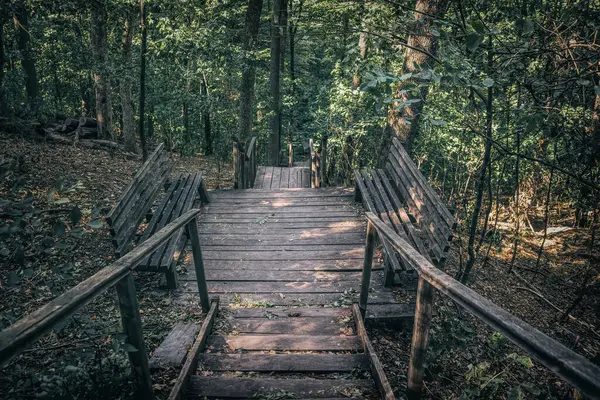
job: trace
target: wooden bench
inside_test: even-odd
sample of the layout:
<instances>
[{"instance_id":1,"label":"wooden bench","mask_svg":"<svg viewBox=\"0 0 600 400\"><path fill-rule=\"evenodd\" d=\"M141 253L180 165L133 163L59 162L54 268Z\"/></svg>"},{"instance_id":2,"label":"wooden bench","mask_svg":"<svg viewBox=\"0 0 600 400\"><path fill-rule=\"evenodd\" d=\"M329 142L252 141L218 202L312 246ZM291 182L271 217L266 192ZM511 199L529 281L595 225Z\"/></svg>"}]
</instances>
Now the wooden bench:
<instances>
[{"instance_id":1,"label":"wooden bench","mask_svg":"<svg viewBox=\"0 0 600 400\"><path fill-rule=\"evenodd\" d=\"M438 196L429 185L399 141L394 138L385 169L355 171L356 191L356 201L362 201L367 210L376 214L403 239L409 243L426 258L439 268L444 262L452 239L456 221ZM397 273L401 277L414 277L417 275L410 264L404 261L398 252L394 251L391 245L383 239L384 259L386 265L385 284L391 286Z\"/></svg>"},{"instance_id":2,"label":"wooden bench","mask_svg":"<svg viewBox=\"0 0 600 400\"><path fill-rule=\"evenodd\" d=\"M115 248L116 256L121 257L131 249L137 241L142 243L169 223L191 209L198 194L202 202L208 203L208 197L201 173L181 174L175 180L168 182L169 175L171 171L163 144L160 144L150 156L134 177L131 183L124 191L114 207L105 218L110 230ZM175 266L180 254L184 247L187 240L184 230L181 229L150 255L146 257L137 265L136 269L142 271L165 273L168 287L172 289L177 288L177 278ZM149 221L142 234L138 236L138 229L145 216ZM161 200L153 207L162 186L165 188L165 193Z\"/></svg>"}]
</instances>

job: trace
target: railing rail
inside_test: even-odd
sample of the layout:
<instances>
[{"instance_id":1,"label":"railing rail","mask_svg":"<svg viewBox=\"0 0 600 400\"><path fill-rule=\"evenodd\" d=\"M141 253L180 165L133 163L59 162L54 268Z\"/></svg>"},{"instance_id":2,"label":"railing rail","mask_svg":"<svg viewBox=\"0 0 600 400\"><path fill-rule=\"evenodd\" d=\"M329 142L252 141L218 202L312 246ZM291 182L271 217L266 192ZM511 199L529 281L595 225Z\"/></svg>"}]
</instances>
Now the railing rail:
<instances>
[{"instance_id":1,"label":"railing rail","mask_svg":"<svg viewBox=\"0 0 600 400\"><path fill-rule=\"evenodd\" d=\"M327 144L327 136L323 136L320 142L320 146L318 152L315 148L314 144L313 139L309 139L310 165L310 175L311 187L313 188L325 186L326 172Z\"/></svg>"},{"instance_id":2,"label":"railing rail","mask_svg":"<svg viewBox=\"0 0 600 400\"><path fill-rule=\"evenodd\" d=\"M56 324L72 315L84 306L110 288L115 286L117 293L123 327L127 342L138 350L128 353L134 374L143 398L153 398L152 386L147 354L142 333L142 328L132 271L141 260L154 251L180 229L186 227L191 241L201 303L204 312L208 312L210 305L204 273L199 237L197 228L199 209L192 209L167 225L154 235L127 254L50 302L0 332L0 366L4 367L14 358L51 330Z\"/></svg>"},{"instance_id":3,"label":"railing rail","mask_svg":"<svg viewBox=\"0 0 600 400\"><path fill-rule=\"evenodd\" d=\"M234 188L237 189L253 188L258 164L257 161L257 138L253 136L245 149L244 149L242 144L236 141L233 142L233 154L234 176Z\"/></svg>"},{"instance_id":4,"label":"railing rail","mask_svg":"<svg viewBox=\"0 0 600 400\"><path fill-rule=\"evenodd\" d=\"M365 257L359 306L363 315L366 312L374 242L373 237L375 231L390 242L414 268L419 274L418 289L408 379L409 398L419 398L423 384L423 375L428 333L432 315L434 289L438 290L459 304L480 320L501 333L556 374L591 398L600 399L600 368L588 360L508 312L440 270L419 253L374 214L367 211L368 224Z\"/></svg>"}]
</instances>

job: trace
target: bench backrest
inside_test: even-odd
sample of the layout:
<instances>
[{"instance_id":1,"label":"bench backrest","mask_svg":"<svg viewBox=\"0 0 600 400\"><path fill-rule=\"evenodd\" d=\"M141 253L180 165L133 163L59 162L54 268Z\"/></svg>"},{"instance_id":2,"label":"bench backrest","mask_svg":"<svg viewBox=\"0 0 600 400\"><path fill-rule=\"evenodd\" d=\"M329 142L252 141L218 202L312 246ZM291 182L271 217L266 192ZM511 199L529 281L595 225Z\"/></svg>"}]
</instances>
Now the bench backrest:
<instances>
[{"instance_id":1,"label":"bench backrest","mask_svg":"<svg viewBox=\"0 0 600 400\"><path fill-rule=\"evenodd\" d=\"M438 263L444 260L453 236L453 231L456 226L456 221L440 198L430 186L399 141L394 137L386 166L389 177L395 185L398 193L417 223L417 227L423 231L427 246Z\"/></svg>"},{"instance_id":2,"label":"bench backrest","mask_svg":"<svg viewBox=\"0 0 600 400\"><path fill-rule=\"evenodd\" d=\"M164 144L160 144L134 176L128 187L124 190L119 199L107 215L105 219L110 228L110 232L113 237L113 243L116 249L117 256L121 256L127 252L139 225L154 202L156 197L163 186L170 173L170 167Z\"/></svg>"}]
</instances>

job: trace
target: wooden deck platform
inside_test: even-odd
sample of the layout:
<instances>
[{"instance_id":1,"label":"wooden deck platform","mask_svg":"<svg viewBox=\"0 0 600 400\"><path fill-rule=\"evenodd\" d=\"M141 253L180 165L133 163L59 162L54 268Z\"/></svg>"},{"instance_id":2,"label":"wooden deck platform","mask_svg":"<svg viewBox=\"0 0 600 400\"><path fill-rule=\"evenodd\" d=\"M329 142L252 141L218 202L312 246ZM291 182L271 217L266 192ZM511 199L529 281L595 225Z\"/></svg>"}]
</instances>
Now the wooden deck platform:
<instances>
[{"instance_id":1,"label":"wooden deck platform","mask_svg":"<svg viewBox=\"0 0 600 400\"><path fill-rule=\"evenodd\" d=\"M258 166L254 185L254 189L268 189L291 188L310 188L310 169L307 167L278 167Z\"/></svg>"},{"instance_id":2,"label":"wooden deck platform","mask_svg":"<svg viewBox=\"0 0 600 400\"><path fill-rule=\"evenodd\" d=\"M381 398L378 374L371 371L373 360L366 347L366 332L352 310L352 304L358 301L365 243L366 225L361 204L354 201L354 189L342 188L305 189L301 188L276 189L271 186L267 189L227 190L210 192L211 203L202 208L199 229L206 277L210 296L219 298L220 308L214 330L207 338L196 375L191 377L187 395L193 398L254 398L284 391L294 398ZM383 286L383 270L378 256L375 258L367 318L412 317L414 310L412 306L398 303L390 289ZM197 302L197 285L193 265L189 263L187 274L180 279L183 294L178 301ZM300 174L303 168L288 168Z\"/></svg>"}]
</instances>

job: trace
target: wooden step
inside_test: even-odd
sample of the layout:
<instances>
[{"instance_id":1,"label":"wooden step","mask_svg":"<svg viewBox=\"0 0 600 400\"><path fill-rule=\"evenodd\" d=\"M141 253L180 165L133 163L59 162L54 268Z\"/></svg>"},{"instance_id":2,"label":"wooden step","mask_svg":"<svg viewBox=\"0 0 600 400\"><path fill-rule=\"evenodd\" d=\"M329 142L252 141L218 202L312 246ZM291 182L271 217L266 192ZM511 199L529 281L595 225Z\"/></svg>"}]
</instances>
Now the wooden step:
<instances>
[{"instance_id":1,"label":"wooden step","mask_svg":"<svg viewBox=\"0 0 600 400\"><path fill-rule=\"evenodd\" d=\"M157 369L173 367L179 367L185 359L187 353L200 329L200 324L186 323L180 321L176 323L171 331L155 351L149 361L151 369Z\"/></svg>"},{"instance_id":2,"label":"wooden step","mask_svg":"<svg viewBox=\"0 0 600 400\"><path fill-rule=\"evenodd\" d=\"M362 271L363 259L333 260L280 260L268 261L246 260L204 260L204 266L206 270L219 269L231 271L250 270L265 270L282 271L286 270L297 271ZM373 269L382 269L383 267L374 258ZM187 264L188 270L193 270L193 265Z\"/></svg>"},{"instance_id":3,"label":"wooden step","mask_svg":"<svg viewBox=\"0 0 600 400\"><path fill-rule=\"evenodd\" d=\"M225 308L225 313L232 316L237 319L248 318L273 318L282 319L307 318L311 317L320 318L324 317L335 318L344 318L349 317L353 314L350 308L333 308L316 307L312 308L243 308L229 309Z\"/></svg>"},{"instance_id":4,"label":"wooden step","mask_svg":"<svg viewBox=\"0 0 600 400\"><path fill-rule=\"evenodd\" d=\"M362 351L362 344L359 336L306 335L282 334L280 335L234 335L230 336L212 335L208 338L207 345L207 349L211 352L226 350L234 351L240 349L251 351L358 351Z\"/></svg>"},{"instance_id":5,"label":"wooden step","mask_svg":"<svg viewBox=\"0 0 600 400\"><path fill-rule=\"evenodd\" d=\"M253 372L312 372L316 373L349 372L356 370L370 370L369 358L364 354L266 354L246 353L244 354L200 354L199 361L202 369L210 371L230 371Z\"/></svg>"},{"instance_id":6,"label":"wooden step","mask_svg":"<svg viewBox=\"0 0 600 400\"><path fill-rule=\"evenodd\" d=\"M297 318L289 318L278 320L271 320L267 318L253 318L235 319L230 322L230 326L235 332L247 334L274 334L319 335L351 335L355 334L348 322L338 322L331 318L305 318L299 317Z\"/></svg>"},{"instance_id":7,"label":"wooden step","mask_svg":"<svg viewBox=\"0 0 600 400\"><path fill-rule=\"evenodd\" d=\"M368 398L376 394L373 382L366 380L345 380L341 379L331 380L301 379L240 378L229 378L213 377L191 376L187 393L187 398L200 398L204 396L210 398L266 398L282 393L293 398L330 398L334 397L353 398Z\"/></svg>"},{"instance_id":8,"label":"wooden step","mask_svg":"<svg viewBox=\"0 0 600 400\"><path fill-rule=\"evenodd\" d=\"M247 270L205 269L205 273L207 281L247 281L276 282L325 281L338 282L343 281L360 282L361 278L361 271L301 271L279 270L265 270L251 269ZM180 280L191 281L196 281L196 275L195 270L190 270L186 276L180 276ZM381 271L374 271L372 279L375 280L383 276Z\"/></svg>"}]
</instances>

